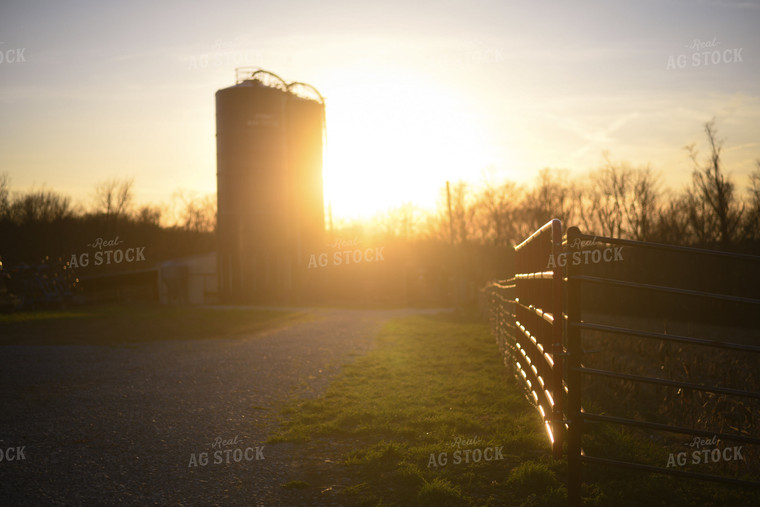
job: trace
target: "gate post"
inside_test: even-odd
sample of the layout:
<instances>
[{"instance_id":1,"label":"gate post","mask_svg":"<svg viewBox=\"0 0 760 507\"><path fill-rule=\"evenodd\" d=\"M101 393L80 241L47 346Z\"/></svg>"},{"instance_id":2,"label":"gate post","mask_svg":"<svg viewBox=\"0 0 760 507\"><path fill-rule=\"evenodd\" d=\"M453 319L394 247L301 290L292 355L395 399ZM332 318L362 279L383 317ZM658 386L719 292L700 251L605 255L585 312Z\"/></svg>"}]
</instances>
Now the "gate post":
<instances>
[{"instance_id":1,"label":"gate post","mask_svg":"<svg viewBox=\"0 0 760 507\"><path fill-rule=\"evenodd\" d=\"M551 305L550 310L553 316L551 342L551 346L553 364L551 384L551 392L553 397L552 418L551 426L554 439L553 450L553 458L561 459L563 451L563 444L565 432L564 412L563 357L565 353L563 342L564 329L563 306L563 269L555 265L551 281ZM562 239L562 223L555 218L552 222L551 255L556 262L563 250Z\"/></svg>"},{"instance_id":2,"label":"gate post","mask_svg":"<svg viewBox=\"0 0 760 507\"><path fill-rule=\"evenodd\" d=\"M580 269L567 263L566 269L567 275L567 285L566 310L568 318L566 323L567 349L566 375L567 381L567 410L569 426L568 431L568 501L570 506L581 507L581 487L582 481L581 458L581 442L583 427L583 420L581 414L581 399L582 379L581 374L578 370L581 366L582 349L581 332L580 328L572 324L579 323L581 318L581 297L580 281L573 278ZM569 227L567 231L567 245L573 245L581 231L576 227Z\"/></svg>"}]
</instances>

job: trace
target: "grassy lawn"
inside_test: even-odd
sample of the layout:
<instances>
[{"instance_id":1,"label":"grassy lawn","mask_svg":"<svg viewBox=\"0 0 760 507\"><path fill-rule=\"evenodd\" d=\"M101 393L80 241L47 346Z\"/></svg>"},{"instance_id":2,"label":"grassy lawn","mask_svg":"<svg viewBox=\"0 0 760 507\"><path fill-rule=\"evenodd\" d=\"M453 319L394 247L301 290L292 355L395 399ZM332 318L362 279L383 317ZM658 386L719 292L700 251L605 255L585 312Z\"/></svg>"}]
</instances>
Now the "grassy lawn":
<instances>
[{"instance_id":1,"label":"grassy lawn","mask_svg":"<svg viewBox=\"0 0 760 507\"><path fill-rule=\"evenodd\" d=\"M473 320L444 314L395 320L385 326L377 339L377 348L346 366L325 393L316 399L294 401L285 411L285 424L270 442L297 442L311 455L330 450L341 455L340 472L351 478L351 484L338 492L340 502L353 505L520 505L562 505L565 501L561 462L553 462L540 416L525 398L514 379L509 377L486 325ZM321 470L305 470L283 486L317 495L323 487Z\"/></svg>"},{"instance_id":2,"label":"grassy lawn","mask_svg":"<svg viewBox=\"0 0 760 507\"><path fill-rule=\"evenodd\" d=\"M474 319L441 314L398 319L384 326L373 351L345 366L324 394L314 399L295 400L285 409L282 428L269 442L292 442L304 460L293 468L283 488L301 493L303 501L312 501L328 490L344 505L462 505L567 506L566 462L551 459L548 439L537 411L525 398L516 380L508 375L488 327ZM760 493L751 489L595 465L584 466L584 505L602 506L679 505L760 505ZM673 448L654 441L648 433L623 431L599 424L589 426L583 444L588 453L664 466ZM491 448L490 461L485 461L485 449Z\"/></svg>"},{"instance_id":3,"label":"grassy lawn","mask_svg":"<svg viewBox=\"0 0 760 507\"><path fill-rule=\"evenodd\" d=\"M160 340L212 339L226 337L247 335L269 329L285 326L311 317L301 313L251 309L228 309L177 307L165 307L154 305L126 305L122 306L100 306L61 311L26 312L0 315L0 345L111 345L130 344Z\"/></svg>"}]
</instances>

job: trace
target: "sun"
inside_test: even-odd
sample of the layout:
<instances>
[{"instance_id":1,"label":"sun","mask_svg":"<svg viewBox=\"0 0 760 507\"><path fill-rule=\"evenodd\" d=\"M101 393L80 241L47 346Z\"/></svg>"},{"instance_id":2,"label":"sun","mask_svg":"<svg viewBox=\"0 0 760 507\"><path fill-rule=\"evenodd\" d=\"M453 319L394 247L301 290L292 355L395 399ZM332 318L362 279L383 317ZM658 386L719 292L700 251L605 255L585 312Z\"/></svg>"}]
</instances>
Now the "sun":
<instances>
[{"instance_id":1,"label":"sun","mask_svg":"<svg viewBox=\"0 0 760 507\"><path fill-rule=\"evenodd\" d=\"M356 73L326 89L326 123L327 139L324 169L325 204L330 203L335 218L368 218L376 213L410 202L424 208L434 208L440 189L447 180L474 179L490 161L488 143L476 115L468 111L465 99L447 86L410 74L367 72L362 74Z\"/></svg>"}]
</instances>

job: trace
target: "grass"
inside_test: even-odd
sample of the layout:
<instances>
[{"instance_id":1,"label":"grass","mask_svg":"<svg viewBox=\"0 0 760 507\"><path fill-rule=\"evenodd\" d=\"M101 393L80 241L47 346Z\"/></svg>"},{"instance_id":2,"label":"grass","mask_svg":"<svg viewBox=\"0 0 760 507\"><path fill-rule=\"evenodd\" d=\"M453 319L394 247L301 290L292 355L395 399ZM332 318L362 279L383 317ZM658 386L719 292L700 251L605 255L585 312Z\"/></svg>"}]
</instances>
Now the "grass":
<instances>
[{"instance_id":1,"label":"grass","mask_svg":"<svg viewBox=\"0 0 760 507\"><path fill-rule=\"evenodd\" d=\"M281 485L283 488L288 489L302 489L310 487L310 484L303 481L291 481L289 482Z\"/></svg>"},{"instance_id":2,"label":"grass","mask_svg":"<svg viewBox=\"0 0 760 507\"><path fill-rule=\"evenodd\" d=\"M163 340L214 339L248 335L268 329L282 327L311 317L301 313L253 309L227 309L130 305L126 306L101 306L80 308L64 311L50 311L28 312L0 315L0 345L118 345L142 343Z\"/></svg>"},{"instance_id":3,"label":"grass","mask_svg":"<svg viewBox=\"0 0 760 507\"><path fill-rule=\"evenodd\" d=\"M338 492L345 504L375 505L564 505L566 494L560 478L561 462L553 461L540 417L505 369L486 325L469 318L440 313L436 316L418 316L390 321L379 334L374 351L345 366L324 394L315 399L293 401L284 411L285 423L269 442L300 442L306 448L344 449L342 457L343 470L352 477L352 483ZM316 482L310 477L292 477L309 484ZM485 462L483 450L491 448L491 459Z\"/></svg>"},{"instance_id":4,"label":"grass","mask_svg":"<svg viewBox=\"0 0 760 507\"><path fill-rule=\"evenodd\" d=\"M298 442L301 454L314 458L308 466L295 469L292 479L302 484L304 494L318 497L325 481L344 482L336 490L340 504L353 505L453 505L561 506L567 505L566 460L553 461L538 411L526 400L515 378L508 376L487 326L471 318L441 314L398 319L386 325L378 336L376 349L344 366L329 388L318 398L294 400L285 408L283 424L269 442ZM750 489L597 465L583 466L583 503L588 506L691 505L760 505L760 494ZM671 448L651 439L649 434L595 424L588 427L583 444L588 453L665 466ZM503 460L465 462L464 451L502 446ZM341 462L338 468L319 466L324 457ZM456 448L457 438L476 442ZM454 452L461 451L457 462Z\"/></svg>"},{"instance_id":5,"label":"grass","mask_svg":"<svg viewBox=\"0 0 760 507\"><path fill-rule=\"evenodd\" d=\"M688 479L598 465L584 466L583 476L587 505L637 506L641 505L696 506L760 506L760 490L751 488L722 484L706 480ZM683 451L688 437L682 437L676 445L661 437L655 442L650 432L623 428L606 424L592 424L584 434L583 449L588 455L603 457L666 468L669 453ZM758 480L745 472L748 466L756 465L744 462L728 463L723 462L712 466L702 465L681 467L677 469L699 473L710 473L749 480ZM729 444L721 444L721 448Z\"/></svg>"}]
</instances>

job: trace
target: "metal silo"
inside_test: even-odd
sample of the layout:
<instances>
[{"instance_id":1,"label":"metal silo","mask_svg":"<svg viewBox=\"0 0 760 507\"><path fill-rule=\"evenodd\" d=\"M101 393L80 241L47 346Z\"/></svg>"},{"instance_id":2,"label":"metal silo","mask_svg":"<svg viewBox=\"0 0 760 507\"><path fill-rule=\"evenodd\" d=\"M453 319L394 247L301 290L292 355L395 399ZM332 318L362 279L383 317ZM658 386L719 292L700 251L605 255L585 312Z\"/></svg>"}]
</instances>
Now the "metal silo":
<instances>
[{"instance_id":1,"label":"metal silo","mask_svg":"<svg viewBox=\"0 0 760 507\"><path fill-rule=\"evenodd\" d=\"M220 301L246 303L290 300L297 284L294 277L305 247L321 236L324 226L322 187L322 151L324 102L296 95L281 78L267 71L239 69L236 85L216 92L218 221L217 225L219 290Z\"/></svg>"},{"instance_id":2,"label":"metal silo","mask_svg":"<svg viewBox=\"0 0 760 507\"><path fill-rule=\"evenodd\" d=\"M289 166L291 171L292 191L297 198L293 202L295 237L298 243L298 257L296 261L297 266L304 266L308 262L304 256L324 248L323 235L325 223L322 170L324 138L325 115L324 100L318 91L309 85L302 83L292 83L287 87L290 92L287 103L287 139L298 146L290 145L288 152Z\"/></svg>"}]
</instances>

